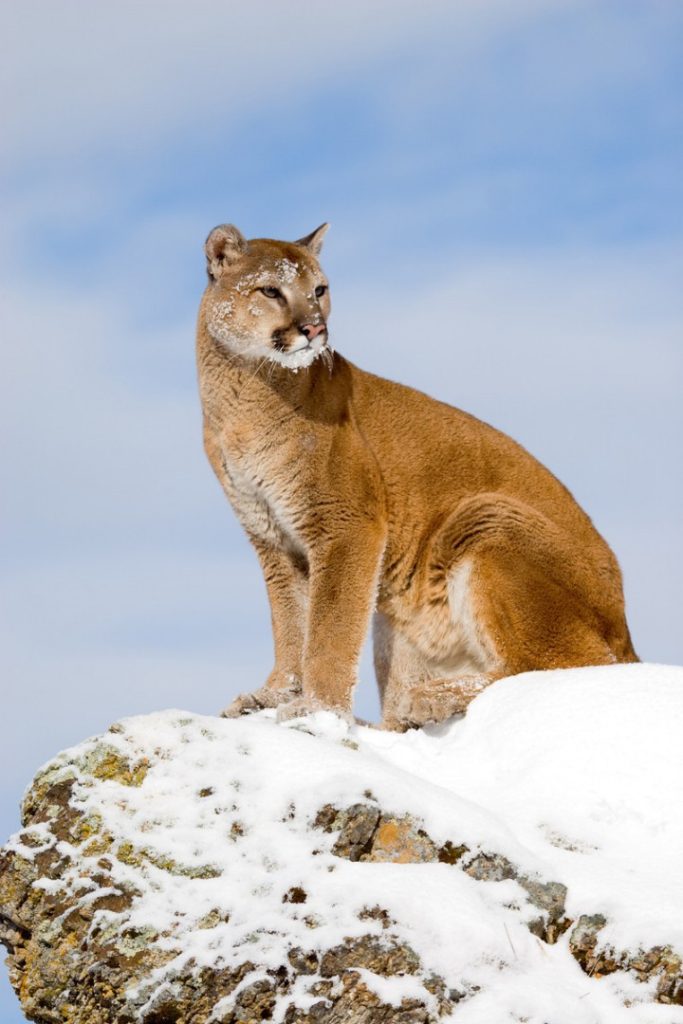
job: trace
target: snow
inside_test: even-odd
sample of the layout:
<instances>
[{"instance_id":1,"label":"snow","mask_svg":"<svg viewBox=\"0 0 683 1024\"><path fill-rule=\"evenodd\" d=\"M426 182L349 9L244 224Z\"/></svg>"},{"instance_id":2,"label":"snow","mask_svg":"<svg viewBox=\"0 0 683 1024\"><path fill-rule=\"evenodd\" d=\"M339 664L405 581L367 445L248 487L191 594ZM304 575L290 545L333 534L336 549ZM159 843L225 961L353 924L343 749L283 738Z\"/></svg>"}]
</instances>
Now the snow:
<instances>
[{"instance_id":1,"label":"snow","mask_svg":"<svg viewBox=\"0 0 683 1024\"><path fill-rule=\"evenodd\" d=\"M112 858L114 880L133 882L142 893L128 913L130 928L153 929L178 956L150 979L149 998L184 964L231 966L250 960L262 968L279 967L292 947L325 950L352 936L383 934L380 921L358 917L364 909L382 906L396 923L391 930L451 987L471 993L455 1010L458 1024L522 1021L539 1024L683 1024L683 1009L651 1003L654 989L621 972L599 980L584 974L569 952L567 934L553 947L542 942L526 928L534 913L517 881L482 882L447 864L351 863L330 853L335 838L311 826L324 803L342 807L375 799L384 813L409 814L420 820L433 840L504 855L524 873L568 885L568 915L603 913L609 922L600 938L628 951L668 944L683 952L683 669L638 665L534 673L502 680L476 698L464 719L401 735L348 724L327 713L278 726L271 711L231 721L172 710L122 721L113 732L66 751L56 762L66 771L84 763L102 741L133 762L148 759L148 773L139 788L92 777L83 768L71 802L85 814L100 814L104 829L147 855L141 867ZM416 993L417 978L385 979L372 975L369 985L390 1003ZM83 885L83 856L70 870L73 889ZM284 900L294 886L307 893L303 904ZM173 872L157 865L166 857L176 862ZM33 852L14 838L13 845L27 855ZM111 915L99 910L92 927Z\"/></svg>"},{"instance_id":2,"label":"snow","mask_svg":"<svg viewBox=\"0 0 683 1024\"><path fill-rule=\"evenodd\" d=\"M291 284L300 273L300 269L299 264L285 257L277 260L275 264L275 271L279 281L286 284Z\"/></svg>"},{"instance_id":3,"label":"snow","mask_svg":"<svg viewBox=\"0 0 683 1024\"><path fill-rule=\"evenodd\" d=\"M683 950L683 703L683 668L648 665L613 666L526 674L502 680L475 700L466 718L440 729L407 734L398 749L387 734L378 734L374 742L385 758L425 779L439 778L442 785L485 808L510 827L519 841L545 864L544 872L563 881L569 888L567 909L572 918L591 907L610 921L601 938L622 949L668 943Z\"/></svg>"},{"instance_id":4,"label":"snow","mask_svg":"<svg viewBox=\"0 0 683 1024\"><path fill-rule=\"evenodd\" d=\"M427 1003L428 1007L432 1010L436 1008L436 1001L435 997L425 1000L425 990L416 977L411 975L383 977L363 968L356 968L357 972L368 989L376 995L385 1004L395 1007L399 1007L404 999L421 999Z\"/></svg>"}]
</instances>

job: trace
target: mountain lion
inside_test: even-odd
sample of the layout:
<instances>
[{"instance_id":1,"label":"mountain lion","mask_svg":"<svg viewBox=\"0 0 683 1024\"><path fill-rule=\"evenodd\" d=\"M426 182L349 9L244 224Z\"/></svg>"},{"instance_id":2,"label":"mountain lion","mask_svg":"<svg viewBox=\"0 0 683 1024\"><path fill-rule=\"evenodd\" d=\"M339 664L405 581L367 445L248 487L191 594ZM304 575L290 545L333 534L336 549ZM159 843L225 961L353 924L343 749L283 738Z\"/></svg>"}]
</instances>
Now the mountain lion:
<instances>
[{"instance_id":1,"label":"mountain lion","mask_svg":"<svg viewBox=\"0 0 683 1024\"><path fill-rule=\"evenodd\" d=\"M401 729L439 721L460 712L491 681L528 670L637 661L625 619L621 575L615 556L566 488L516 442L476 418L407 387L363 371L332 350L328 341L329 285L318 261L326 224L294 243L265 239L246 240L233 225L215 227L205 243L209 281L200 306L197 345L206 455L259 556L271 607L276 662L266 684L254 693L238 697L223 713L228 716L277 705L279 717L287 719L325 708L350 717L360 653L373 615L374 657L385 728Z\"/></svg>"}]
</instances>

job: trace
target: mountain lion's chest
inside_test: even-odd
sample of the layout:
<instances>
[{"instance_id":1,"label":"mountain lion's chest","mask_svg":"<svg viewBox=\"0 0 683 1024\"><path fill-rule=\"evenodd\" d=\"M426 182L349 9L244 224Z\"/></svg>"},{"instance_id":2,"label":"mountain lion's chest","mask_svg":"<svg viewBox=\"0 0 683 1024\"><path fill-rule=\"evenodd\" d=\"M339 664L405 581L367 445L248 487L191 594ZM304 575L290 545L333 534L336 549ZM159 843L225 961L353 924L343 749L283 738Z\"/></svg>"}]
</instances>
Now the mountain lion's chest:
<instances>
[{"instance_id":1,"label":"mountain lion's chest","mask_svg":"<svg viewBox=\"0 0 683 1024\"><path fill-rule=\"evenodd\" d=\"M293 480L295 475L283 452L274 445L269 449L254 452L252 448L235 445L224 445L221 450L226 489L232 505L241 523L248 534L273 546L304 553L305 545L295 525L300 518L297 513L303 499Z\"/></svg>"}]
</instances>

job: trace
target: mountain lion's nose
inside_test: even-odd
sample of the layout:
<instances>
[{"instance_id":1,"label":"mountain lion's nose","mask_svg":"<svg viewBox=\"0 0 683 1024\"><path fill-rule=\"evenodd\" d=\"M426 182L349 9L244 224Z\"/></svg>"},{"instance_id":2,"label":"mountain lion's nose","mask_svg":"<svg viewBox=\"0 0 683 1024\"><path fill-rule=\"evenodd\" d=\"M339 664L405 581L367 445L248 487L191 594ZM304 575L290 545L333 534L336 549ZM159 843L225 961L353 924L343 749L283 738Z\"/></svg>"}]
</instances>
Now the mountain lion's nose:
<instances>
[{"instance_id":1,"label":"mountain lion's nose","mask_svg":"<svg viewBox=\"0 0 683 1024\"><path fill-rule=\"evenodd\" d=\"M314 339L319 334L325 330L325 324L304 324L299 327L300 332L304 334L309 341Z\"/></svg>"}]
</instances>

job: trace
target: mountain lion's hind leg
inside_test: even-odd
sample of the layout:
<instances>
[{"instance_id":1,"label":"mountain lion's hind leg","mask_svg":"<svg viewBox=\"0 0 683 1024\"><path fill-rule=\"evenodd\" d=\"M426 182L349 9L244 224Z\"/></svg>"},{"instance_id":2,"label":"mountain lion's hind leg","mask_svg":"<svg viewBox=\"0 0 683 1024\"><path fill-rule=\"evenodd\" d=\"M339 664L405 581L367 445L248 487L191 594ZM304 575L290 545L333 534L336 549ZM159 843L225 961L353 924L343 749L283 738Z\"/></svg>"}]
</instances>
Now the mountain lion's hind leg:
<instances>
[{"instance_id":1,"label":"mountain lion's hind leg","mask_svg":"<svg viewBox=\"0 0 683 1024\"><path fill-rule=\"evenodd\" d=\"M456 715L464 714L470 702L498 677L496 673L428 679L407 687L398 697L392 714L383 719L384 728L400 731L444 721Z\"/></svg>"},{"instance_id":2,"label":"mountain lion's hind leg","mask_svg":"<svg viewBox=\"0 0 683 1024\"><path fill-rule=\"evenodd\" d=\"M477 568L475 594L480 620L497 638L505 676L528 671L610 664L631 658L618 658L614 650L614 636L624 645L628 639L623 612L614 601L615 608L609 608L604 592L597 595L607 607L599 610L590 604L572 583L571 577L564 580L558 571L549 572L536 560L505 548L493 548L476 554ZM569 564L571 551L566 555Z\"/></svg>"},{"instance_id":3,"label":"mountain lion's hind leg","mask_svg":"<svg viewBox=\"0 0 683 1024\"><path fill-rule=\"evenodd\" d=\"M434 539L429 557L432 571L446 571L449 581L449 598L455 620L473 625L480 639L494 648L499 675L512 675L527 671L595 665L637 660L626 626L621 578L616 560L603 541L588 548L572 530L557 524L542 512L517 499L502 494L486 493L464 499ZM460 591L466 598L460 611L457 602ZM586 524L578 519L576 529L586 530Z\"/></svg>"},{"instance_id":4,"label":"mountain lion's hind leg","mask_svg":"<svg viewBox=\"0 0 683 1024\"><path fill-rule=\"evenodd\" d=\"M459 667L446 669L422 651L384 615L378 612L375 616L373 631L375 670L379 687L382 706L382 726L386 729L400 731L446 720L454 715L463 713L472 699L501 673L482 670L471 660L465 647L459 650L456 660L460 662Z\"/></svg>"},{"instance_id":5,"label":"mountain lion's hind leg","mask_svg":"<svg viewBox=\"0 0 683 1024\"><path fill-rule=\"evenodd\" d=\"M601 614L586 601L572 577L572 551L563 552L561 535L556 537L552 561L544 566L534 550L532 535L527 552L516 550L504 535L499 541L474 548L448 572L448 601L452 622L450 659L439 655L447 670L437 679L427 664L421 675L397 691L385 724L390 728L404 729L442 720L465 711L469 703L490 683L501 677L527 671L613 663L618 660L606 637L617 636L623 646L626 642L619 631L627 629L617 601L611 615ZM421 633L426 640L429 636L429 622L422 616ZM458 658L462 661L454 672L451 663ZM563 579L562 570L566 563L567 571Z\"/></svg>"}]
</instances>

